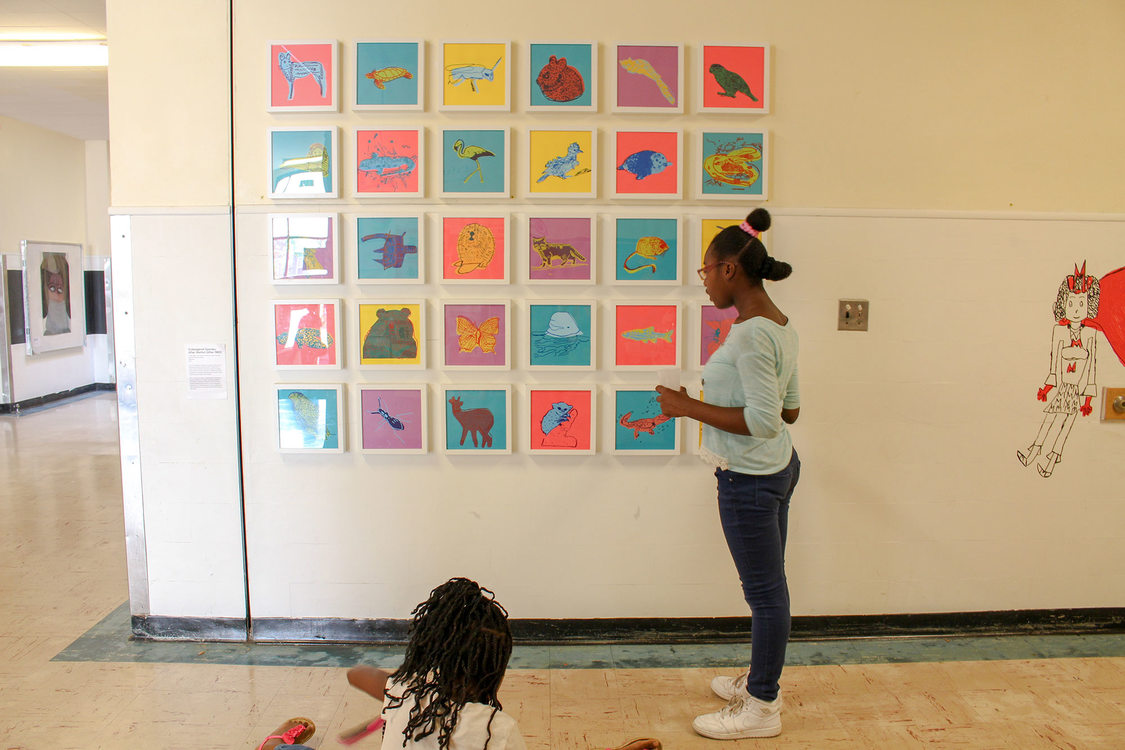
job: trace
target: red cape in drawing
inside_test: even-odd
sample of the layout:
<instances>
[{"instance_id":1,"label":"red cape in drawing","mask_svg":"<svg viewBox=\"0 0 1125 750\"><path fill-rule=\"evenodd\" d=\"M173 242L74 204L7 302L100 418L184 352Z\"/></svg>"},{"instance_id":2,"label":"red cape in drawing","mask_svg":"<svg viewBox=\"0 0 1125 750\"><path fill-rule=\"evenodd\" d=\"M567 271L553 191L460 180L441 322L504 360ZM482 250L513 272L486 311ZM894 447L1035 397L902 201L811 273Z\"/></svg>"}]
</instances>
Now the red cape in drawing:
<instances>
[{"instance_id":1,"label":"red cape in drawing","mask_svg":"<svg viewBox=\"0 0 1125 750\"><path fill-rule=\"evenodd\" d=\"M1125 266L1103 276L1099 282L1100 292L1097 317L1084 320L1085 325L1101 331L1120 360L1125 365Z\"/></svg>"}]
</instances>

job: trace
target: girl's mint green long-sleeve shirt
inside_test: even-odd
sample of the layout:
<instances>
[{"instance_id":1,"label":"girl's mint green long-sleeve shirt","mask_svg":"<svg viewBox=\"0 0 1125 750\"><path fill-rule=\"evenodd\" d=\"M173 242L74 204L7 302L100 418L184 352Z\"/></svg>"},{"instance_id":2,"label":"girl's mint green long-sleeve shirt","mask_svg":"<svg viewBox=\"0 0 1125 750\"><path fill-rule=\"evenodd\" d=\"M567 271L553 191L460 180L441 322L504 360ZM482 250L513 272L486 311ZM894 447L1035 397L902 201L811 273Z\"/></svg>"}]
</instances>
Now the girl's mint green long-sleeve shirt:
<instances>
[{"instance_id":1,"label":"girl's mint green long-sleeve shirt","mask_svg":"<svg viewBox=\"0 0 1125 750\"><path fill-rule=\"evenodd\" d=\"M790 321L784 326L760 316L733 325L726 340L708 361L703 370L703 402L724 407L742 407L749 436L737 435L703 424L703 456L720 467L745 474L766 475L781 471L789 464L793 448L790 434L781 417L781 410L800 407L797 370L798 336Z\"/></svg>"}]
</instances>

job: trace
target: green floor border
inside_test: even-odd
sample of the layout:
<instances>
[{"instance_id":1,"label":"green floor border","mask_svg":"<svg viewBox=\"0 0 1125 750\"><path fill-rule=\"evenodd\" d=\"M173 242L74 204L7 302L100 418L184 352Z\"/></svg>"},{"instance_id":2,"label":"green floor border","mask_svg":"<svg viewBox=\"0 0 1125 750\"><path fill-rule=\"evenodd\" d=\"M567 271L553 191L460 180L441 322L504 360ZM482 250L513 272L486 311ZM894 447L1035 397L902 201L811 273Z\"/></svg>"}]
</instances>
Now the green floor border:
<instances>
[{"instance_id":1,"label":"green floor border","mask_svg":"<svg viewBox=\"0 0 1125 750\"><path fill-rule=\"evenodd\" d=\"M56 656L52 661L71 662L170 663L306 667L348 667L361 663L394 668L402 662L403 647L324 644L262 644L131 640L131 615L125 602ZM924 637L794 641L788 645L786 664L792 666L1008 660L1099 657L1125 657L1125 634L1076 635ZM509 669L590 669L703 668L738 668L749 660L749 644L724 643L718 644L515 646Z\"/></svg>"}]
</instances>

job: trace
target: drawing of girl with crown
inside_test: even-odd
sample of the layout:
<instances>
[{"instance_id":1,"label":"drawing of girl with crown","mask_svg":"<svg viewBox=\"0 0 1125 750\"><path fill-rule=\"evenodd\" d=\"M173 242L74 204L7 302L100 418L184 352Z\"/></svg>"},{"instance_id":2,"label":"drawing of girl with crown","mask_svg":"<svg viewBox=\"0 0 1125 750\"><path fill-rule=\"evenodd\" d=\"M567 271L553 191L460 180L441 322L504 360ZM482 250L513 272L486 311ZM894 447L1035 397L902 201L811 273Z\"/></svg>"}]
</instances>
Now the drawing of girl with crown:
<instances>
[{"instance_id":1,"label":"drawing of girl with crown","mask_svg":"<svg viewBox=\"0 0 1125 750\"><path fill-rule=\"evenodd\" d=\"M1125 363L1125 305L1125 269L1118 269L1100 280L1087 274L1085 261L1080 269L1075 264L1074 273L1066 276L1059 287L1054 306L1055 325L1051 341L1050 370L1037 394L1038 400L1047 402L1043 420L1033 442L1025 449L1017 451L1017 457L1024 466L1029 466L1047 444L1048 452L1037 466L1038 473L1045 478L1050 477L1056 465L1061 462L1064 446L1078 415L1089 416L1093 410L1091 403L1097 394L1096 371L1096 331L1101 330L1115 351Z\"/></svg>"}]
</instances>

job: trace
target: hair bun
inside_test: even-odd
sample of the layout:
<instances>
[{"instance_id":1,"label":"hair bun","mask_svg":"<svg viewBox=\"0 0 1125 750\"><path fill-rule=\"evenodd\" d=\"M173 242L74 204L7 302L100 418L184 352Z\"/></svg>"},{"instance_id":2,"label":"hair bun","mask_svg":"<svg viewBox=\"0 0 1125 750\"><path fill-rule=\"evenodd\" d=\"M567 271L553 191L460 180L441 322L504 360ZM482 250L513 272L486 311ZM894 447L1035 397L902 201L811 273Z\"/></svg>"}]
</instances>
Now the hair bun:
<instances>
[{"instance_id":1,"label":"hair bun","mask_svg":"<svg viewBox=\"0 0 1125 750\"><path fill-rule=\"evenodd\" d=\"M764 208L756 208L746 217L746 222L752 227L759 232L765 232L771 227L771 217L768 211Z\"/></svg>"}]
</instances>

